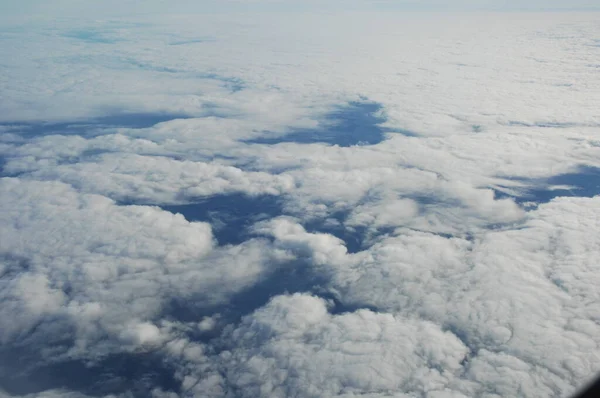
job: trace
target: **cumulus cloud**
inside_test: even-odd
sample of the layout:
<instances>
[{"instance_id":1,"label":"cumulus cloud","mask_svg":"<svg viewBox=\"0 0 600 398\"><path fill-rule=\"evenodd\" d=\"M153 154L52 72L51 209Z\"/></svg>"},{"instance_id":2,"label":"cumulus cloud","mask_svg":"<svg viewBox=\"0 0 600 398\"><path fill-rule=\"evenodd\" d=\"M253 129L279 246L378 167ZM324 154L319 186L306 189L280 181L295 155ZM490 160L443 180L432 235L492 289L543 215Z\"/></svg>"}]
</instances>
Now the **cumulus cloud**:
<instances>
[{"instance_id":1,"label":"cumulus cloud","mask_svg":"<svg viewBox=\"0 0 600 398\"><path fill-rule=\"evenodd\" d=\"M255 231L258 233L268 234L272 236L276 239L276 244L283 249L291 251L301 257L311 256L312 263L321 264L326 264L335 261L346 254L346 249L341 240L333 236L326 234L313 234L307 233L303 227L290 219L284 218L279 218L257 225Z\"/></svg>"},{"instance_id":2,"label":"cumulus cloud","mask_svg":"<svg viewBox=\"0 0 600 398\"><path fill-rule=\"evenodd\" d=\"M30 175L34 178L48 180L64 181L86 192L100 193L118 200L148 203L175 203L211 195L241 192L250 195L258 195L262 194L279 195L291 189L294 185L294 180L289 176L275 176L261 172L247 172L235 167L203 162L180 161L166 157L113 154L108 153L96 156L96 161L62 165L54 167L41 167ZM8 171L14 170L14 163L7 163Z\"/></svg>"},{"instance_id":3,"label":"cumulus cloud","mask_svg":"<svg viewBox=\"0 0 600 398\"><path fill-rule=\"evenodd\" d=\"M597 222L599 200L595 199L561 199L543 206L528 216L528 220L518 229L485 232L469 240L405 231L387 238L366 251L347 255L341 243L325 235L314 235L288 225L283 233L280 225L275 225L273 231L277 244L290 248L305 256L307 249L319 268L331 278L331 291L341 303L351 308L365 307L409 317L418 314L420 319L433 321L443 329L452 331L468 348L462 377L477 384L469 387L455 387L468 396L485 394L513 395L521 391L526 395L565 395L582 383L597 369L599 363L596 316L598 312L593 265L599 249L594 239L589 237L587 224ZM522 380L517 384L504 383L500 380ZM504 369L501 377L495 372L500 366Z\"/></svg>"},{"instance_id":4,"label":"cumulus cloud","mask_svg":"<svg viewBox=\"0 0 600 398\"><path fill-rule=\"evenodd\" d=\"M174 215L154 207L138 206L118 206L112 201L101 196L81 194L64 184L53 182L30 182L4 178L1 182L0 199L2 219L0 250L3 254L2 314L3 322L0 337L3 344L13 344L25 337L36 344L69 337L74 340L68 349L70 357L103 355L107 352L161 345L165 339L157 323L172 300L189 301L189 308L209 307L226 301L229 296L253 284L286 258L285 254L265 249L265 244L257 239L235 247L215 248L209 224L189 223L180 215ZM219 285L216 291L208 287Z\"/></svg>"},{"instance_id":5,"label":"cumulus cloud","mask_svg":"<svg viewBox=\"0 0 600 398\"><path fill-rule=\"evenodd\" d=\"M235 348L227 355L223 355L227 378L243 396L353 396L357 394L383 395L395 391L402 391L404 396L424 392L442 394L455 374L460 371L461 363L468 351L467 347L455 336L431 323L363 310L351 313L336 315L329 314L324 300L307 295L279 296L267 305L242 321L229 338L235 341Z\"/></svg>"},{"instance_id":6,"label":"cumulus cloud","mask_svg":"<svg viewBox=\"0 0 600 398\"><path fill-rule=\"evenodd\" d=\"M566 396L600 369L598 317L600 313L596 261L600 250L595 239L600 211L599 198L557 198L547 203L533 197L534 206L523 206L520 196L538 181L600 165L598 137L597 25L593 16L557 14L463 15L348 14L261 14L257 22L229 14L128 17L112 19L2 25L0 47L13 55L0 64L0 301L0 355L16 367L0 365L0 396L221 397L256 396L426 396L431 397ZM219 246L208 223L190 221L157 207L241 194L278 196L284 214L268 214L252 226L239 244ZM372 145L339 146L322 142L277 142L278 137L309 130L317 136L338 117L361 121L365 114L343 114L343 104L370 101L379 105L385 140ZM83 387L59 377L73 360L95 381ZM41 380L28 390L21 381L36 375ZM350 236L358 235L362 243L351 250ZM268 136L272 146L251 141Z\"/></svg>"}]
</instances>

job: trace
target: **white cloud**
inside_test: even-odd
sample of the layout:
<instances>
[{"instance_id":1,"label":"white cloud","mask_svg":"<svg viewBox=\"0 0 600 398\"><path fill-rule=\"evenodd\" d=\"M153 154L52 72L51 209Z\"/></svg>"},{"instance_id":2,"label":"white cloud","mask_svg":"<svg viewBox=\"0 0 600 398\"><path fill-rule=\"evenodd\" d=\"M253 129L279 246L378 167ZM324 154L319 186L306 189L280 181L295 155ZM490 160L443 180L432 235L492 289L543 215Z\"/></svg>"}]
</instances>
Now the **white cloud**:
<instances>
[{"instance_id":1,"label":"white cloud","mask_svg":"<svg viewBox=\"0 0 600 398\"><path fill-rule=\"evenodd\" d=\"M108 154L99 155L96 161L62 165L53 168L44 166L44 160L33 166L40 169L32 173L32 177L39 179L65 181L86 192L100 193L119 200L131 200L137 202L162 203L175 203L210 195L227 193L242 192L251 195L258 195L262 194L279 195L291 189L295 182L288 176L275 176L261 172L246 172L238 168L211 163L173 160L167 157L143 156L132 154ZM9 163L8 170L13 165Z\"/></svg>"},{"instance_id":2,"label":"white cloud","mask_svg":"<svg viewBox=\"0 0 600 398\"><path fill-rule=\"evenodd\" d=\"M352 13L334 14L264 14L255 20L224 14L91 21L87 19L2 28L0 47L12 55L0 64L1 119L31 125L28 132L1 125L0 168L9 177L0 180L0 333L0 341L8 348L30 347L39 351L42 365L75 358L95 363L106 355L152 352L167 364L184 396L412 396L565 396L600 368L596 261L600 250L595 239L600 209L598 198L561 198L527 212L513 200L494 197L494 187L513 194L531 187L532 181L574 171L581 165L598 166L598 130L597 25L592 15L571 14L449 15ZM181 203L203 196L234 193L279 195L287 215L262 221L251 229L259 236L235 246L217 246L209 224L191 222L153 206L121 206L116 203ZM348 147L292 143L268 146L242 142L259 136L277 137L300 128L321 128L329 111L362 95L381 104L386 129L412 131L415 136L390 133L380 144ZM137 114L196 116L147 126L101 126L101 117ZM368 244L351 254L342 239L309 228L316 221L343 232L363 233ZM40 121L64 122L51 135L34 136ZM176 396L159 382L146 392L158 398ZM51 389L38 396L85 396L76 392ZM85 32L119 40L97 43ZM83 134L68 125L91 123ZM249 288L253 297L239 296Z\"/></svg>"},{"instance_id":3,"label":"white cloud","mask_svg":"<svg viewBox=\"0 0 600 398\"><path fill-rule=\"evenodd\" d=\"M369 202L354 209L347 222L348 225L371 226L376 228L390 226L395 226L409 223L413 218L417 216L419 209L418 202L408 199L393 200L396 198L392 198L388 201L382 201L378 203L374 201Z\"/></svg>"},{"instance_id":4,"label":"white cloud","mask_svg":"<svg viewBox=\"0 0 600 398\"><path fill-rule=\"evenodd\" d=\"M210 225L203 223L189 223L180 215L173 215L154 207L138 206L119 206L101 196L80 194L64 184L53 182L28 182L15 179L2 179L0 185L0 206L1 210L0 249L4 256L2 296L7 305L2 307L2 325L0 339L5 344L12 344L30 331L36 344L69 337L55 334L58 327L75 329L69 333L74 341L69 355L87 357L123 349L120 345L132 348L157 345L164 339L152 321L158 320L170 300L191 300L190 306L208 307L225 302L233 294L250 286L276 268L278 262L287 259L282 254L265 248L265 243L258 240L245 242L241 246L214 248ZM208 287L219 285L217 290Z\"/></svg>"},{"instance_id":5,"label":"white cloud","mask_svg":"<svg viewBox=\"0 0 600 398\"><path fill-rule=\"evenodd\" d=\"M312 235L290 225L285 229L296 233L281 234L281 228L274 228L275 243L312 258L321 273L331 277L331 291L346 306L374 308L407 317L415 316L435 322L441 329L454 331L469 347L469 360L464 363L464 379L475 384L469 387L456 383L453 388L469 396L492 393L507 397L521 392L527 396L557 395L562 396L571 392L594 374L600 364L597 334L598 295L595 288L598 278L593 270L600 248L588 231L598 218L600 201L595 199L561 199L542 206L528 216L528 220L518 229L485 232L477 235L471 241L400 230L397 236L386 238L367 251L346 255L342 243L324 235Z\"/></svg>"},{"instance_id":6,"label":"white cloud","mask_svg":"<svg viewBox=\"0 0 600 398\"><path fill-rule=\"evenodd\" d=\"M330 315L323 300L308 295L278 296L266 306L245 319L230 335L235 347L223 362L228 380L242 396L270 396L275 397L298 396L353 396L357 394L370 394L380 396L399 391L404 393L395 396L407 396L424 392L444 392L468 351L459 339L431 323L363 310L348 314Z\"/></svg>"},{"instance_id":7,"label":"white cloud","mask_svg":"<svg viewBox=\"0 0 600 398\"><path fill-rule=\"evenodd\" d=\"M258 224L256 228L256 233L271 234L276 240L276 245L284 250L289 250L301 257L312 257L313 262L320 265L339 261L346 253L346 249L340 239L326 234L308 234L303 227L290 219L284 218L279 218Z\"/></svg>"}]
</instances>

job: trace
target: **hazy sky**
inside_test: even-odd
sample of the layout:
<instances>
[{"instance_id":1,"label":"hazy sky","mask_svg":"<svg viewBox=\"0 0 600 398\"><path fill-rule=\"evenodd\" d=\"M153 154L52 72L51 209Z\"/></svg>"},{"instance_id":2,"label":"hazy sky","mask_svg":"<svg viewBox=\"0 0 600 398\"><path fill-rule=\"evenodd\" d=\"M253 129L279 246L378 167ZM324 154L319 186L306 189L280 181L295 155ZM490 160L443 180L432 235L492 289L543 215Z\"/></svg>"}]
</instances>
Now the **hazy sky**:
<instances>
[{"instance_id":1,"label":"hazy sky","mask_svg":"<svg viewBox=\"0 0 600 398\"><path fill-rule=\"evenodd\" d=\"M306 0L179 0L172 1L158 0L141 1L137 0L108 0L91 4L87 1L77 0L5 0L0 3L0 13L7 15L37 14L42 13L50 15L58 14L71 15L114 15L148 13L183 12L198 12L259 11L271 10L276 11L325 10L371 9L426 10L447 10L451 11L474 10L561 10L600 9L597 0L460 0L451 2L439 0L326 0L322 1Z\"/></svg>"}]
</instances>

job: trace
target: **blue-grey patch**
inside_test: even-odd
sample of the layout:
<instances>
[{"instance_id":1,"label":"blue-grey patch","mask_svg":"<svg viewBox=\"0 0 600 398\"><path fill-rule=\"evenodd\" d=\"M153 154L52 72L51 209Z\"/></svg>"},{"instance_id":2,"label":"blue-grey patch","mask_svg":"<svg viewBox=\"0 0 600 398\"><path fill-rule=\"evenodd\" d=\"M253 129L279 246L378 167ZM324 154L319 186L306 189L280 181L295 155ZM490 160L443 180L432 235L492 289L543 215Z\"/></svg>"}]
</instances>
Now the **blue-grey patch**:
<instances>
[{"instance_id":1,"label":"blue-grey patch","mask_svg":"<svg viewBox=\"0 0 600 398\"><path fill-rule=\"evenodd\" d=\"M192 117L184 114L154 113L118 113L85 120L61 122L57 123L37 122L25 122L17 121L0 123L0 128L4 128L8 132L17 134L27 137L33 137L57 134L64 135L71 135L94 136L101 135L103 129L117 128L119 127L139 129L151 127L159 123L177 119L184 119Z\"/></svg>"},{"instance_id":2,"label":"blue-grey patch","mask_svg":"<svg viewBox=\"0 0 600 398\"><path fill-rule=\"evenodd\" d=\"M194 69L178 68L158 64L138 59L128 56L113 56L109 57L97 55L83 54L79 54L66 57L56 57L57 62L63 62L69 65L75 64L94 65L94 66L101 65L106 68L118 71L129 70L139 70L158 73L167 74L171 77L185 79L214 80L221 83L222 87L227 89L234 93L243 90L246 86L245 82L240 78L233 76L227 76L214 72L199 71Z\"/></svg>"},{"instance_id":3,"label":"blue-grey patch","mask_svg":"<svg viewBox=\"0 0 600 398\"><path fill-rule=\"evenodd\" d=\"M228 88L232 93L240 91L246 88L245 82L241 79L236 77L232 77L220 75L215 73L196 73L195 76L202 79L215 80L221 82L225 88Z\"/></svg>"},{"instance_id":4,"label":"blue-grey patch","mask_svg":"<svg viewBox=\"0 0 600 398\"><path fill-rule=\"evenodd\" d=\"M397 131L387 130L379 125L387 120L379 112L382 108L381 104L370 102L351 102L329 113L324 117L324 121L316 129L295 129L285 135L278 137L262 137L244 141L245 143L260 144L274 144L290 142L301 143L325 143L344 147L356 145L372 145L381 142L385 137L385 132L395 132L410 136L415 135L406 131Z\"/></svg>"},{"instance_id":5,"label":"blue-grey patch","mask_svg":"<svg viewBox=\"0 0 600 398\"><path fill-rule=\"evenodd\" d=\"M174 74L178 74L184 77L189 77L193 78L218 81L222 83L223 87L229 89L232 93L240 91L246 87L244 81L238 78L220 75L216 73L210 73L198 72L162 66L158 66L132 59L128 59L127 61L130 65L140 69L156 72Z\"/></svg>"},{"instance_id":6,"label":"blue-grey patch","mask_svg":"<svg viewBox=\"0 0 600 398\"><path fill-rule=\"evenodd\" d=\"M197 322L206 316L219 315L222 321L228 324L237 322L242 317L265 305L273 297L283 294L291 294L299 292L320 292L327 283L327 278L315 271L309 264L309 260L301 258L290 262L274 270L262 280L229 298L228 303L210 306L203 300L197 300L186 298L173 298L166 307L163 316L168 319L173 319L184 322ZM205 341L220 334L215 330L213 336L204 334L195 336L197 339Z\"/></svg>"},{"instance_id":7,"label":"blue-grey patch","mask_svg":"<svg viewBox=\"0 0 600 398\"><path fill-rule=\"evenodd\" d=\"M188 332L188 337L196 341L216 343L218 350L219 338L222 334L223 329L229 325L238 323L242 317L247 315L264 306L272 298L283 294L308 293L328 300L332 305L329 310L334 314L352 312L359 308L367 308L377 311L375 307L357 306L342 302L336 293L327 288L330 283L328 276L310 266L312 261L307 258L298 258L275 269L262 280L231 297L227 303L214 306L206 306L202 300L196 300L188 298L176 298L171 300L165 308L163 317L181 322L197 322L206 317L218 314L220 324L213 330L200 332L194 331Z\"/></svg>"},{"instance_id":8,"label":"blue-grey patch","mask_svg":"<svg viewBox=\"0 0 600 398\"><path fill-rule=\"evenodd\" d=\"M510 126L534 127L549 128L570 128L578 126L578 123L563 122L565 123L555 122L540 122L530 123L519 121L509 121L508 124Z\"/></svg>"},{"instance_id":9,"label":"blue-grey patch","mask_svg":"<svg viewBox=\"0 0 600 398\"><path fill-rule=\"evenodd\" d=\"M468 349L468 354L467 352L460 362L463 367L463 372L467 369L471 360L476 357L480 348L480 344L475 343L470 333L463 329L461 325L452 323L448 323L450 324L444 325L443 329L451 333L459 339Z\"/></svg>"},{"instance_id":10,"label":"blue-grey patch","mask_svg":"<svg viewBox=\"0 0 600 398\"><path fill-rule=\"evenodd\" d=\"M179 69L163 66L154 65L150 63L141 61L131 58L127 58L123 59L118 60L132 67L148 71L156 72L173 74L188 73L187 71Z\"/></svg>"},{"instance_id":11,"label":"blue-grey patch","mask_svg":"<svg viewBox=\"0 0 600 398\"><path fill-rule=\"evenodd\" d=\"M182 394L180 381L176 378L177 370L160 352L138 353L122 353L109 355L103 358L96 358L92 365L80 360L71 360L44 364L40 352L25 345L21 347L0 347L0 356L8 361L0 364L0 384L10 395L23 395L34 394L49 390L60 389L80 392L87 395L100 397L112 394L126 394L133 397L149 397L153 389L160 388L165 391ZM278 295L300 292L309 292L330 301L333 305L329 310L334 314L352 312L361 307L344 304L332 293L323 288L327 283L327 278L314 271L309 265L306 259L300 259L275 270L263 280L232 297L226 304L206 307L192 298L174 299L164 307L162 318L186 322L198 322L206 316L219 315L221 325L210 331L188 330L187 335L190 340L211 343L209 353L214 354L233 348L220 339L224 326L238 323L242 317L262 307L272 298ZM68 347L72 342L65 340L64 348Z\"/></svg>"},{"instance_id":12,"label":"blue-grey patch","mask_svg":"<svg viewBox=\"0 0 600 398\"><path fill-rule=\"evenodd\" d=\"M282 214L282 203L280 197L269 195L252 196L236 193L232 194L211 196L190 204L159 206L164 210L174 213L180 213L189 221L203 221L211 223L215 237L220 244L238 244L248 239L250 235L249 227L260 220L278 216Z\"/></svg>"},{"instance_id":13,"label":"blue-grey patch","mask_svg":"<svg viewBox=\"0 0 600 398\"><path fill-rule=\"evenodd\" d=\"M223 86L228 88L233 92L239 91L245 88L245 84L240 78L220 75L220 74L208 72L198 72L191 70L171 68L173 67L160 66L130 58L126 58L117 60L122 63L140 69L148 71L172 74L177 74L187 78L192 78L210 80L215 80L223 83Z\"/></svg>"},{"instance_id":14,"label":"blue-grey patch","mask_svg":"<svg viewBox=\"0 0 600 398\"><path fill-rule=\"evenodd\" d=\"M81 360L74 360L45 364L40 357L41 353L22 347L17 348L5 348L0 350L0 354L5 361L0 367L0 386L11 395L22 395L35 394L54 389L63 389L80 392L87 395L100 397L112 394L128 393L135 397L147 397L151 395L152 390L158 386L164 390L180 393L180 384L174 377L175 369L168 365L159 354L149 353L139 353L110 355L90 365Z\"/></svg>"},{"instance_id":15,"label":"blue-grey patch","mask_svg":"<svg viewBox=\"0 0 600 398\"><path fill-rule=\"evenodd\" d=\"M90 43L109 44L113 44L121 40L117 39L108 37L102 32L97 30L91 29L83 29L79 30L73 30L63 35L66 37L83 41Z\"/></svg>"},{"instance_id":16,"label":"blue-grey patch","mask_svg":"<svg viewBox=\"0 0 600 398\"><path fill-rule=\"evenodd\" d=\"M0 387L11 395L23 395L34 394L53 389L64 389L76 391L92 396L105 396L109 394L130 392L135 397L148 397L153 388L159 386L167 391L180 392L180 385L174 377L175 371L158 353L148 352L110 354L99 357L90 357L79 360L71 360L66 358L49 362L44 359L44 354L39 348L40 343L44 343L46 348L51 347L54 353L63 353L73 346L74 329L65 318L58 317L54 319L47 318L22 335L18 343L0 345ZM0 253L0 260L5 266L0 276L3 281L8 281L31 270L32 265L27 258ZM62 286L64 293L69 296L73 287L68 283ZM92 364L87 363L84 359L91 360Z\"/></svg>"},{"instance_id":17,"label":"blue-grey patch","mask_svg":"<svg viewBox=\"0 0 600 398\"><path fill-rule=\"evenodd\" d=\"M576 172L557 175L544 180L536 180L516 179L527 183L531 188L520 189L520 195L516 196L512 196L504 192L496 190L496 196L500 198L507 197L513 197L517 203L534 202L539 204L548 202L557 197L591 197L600 194L600 168L586 166L582 166ZM560 188L565 186L570 188ZM558 186L558 189L552 188Z\"/></svg>"},{"instance_id":18,"label":"blue-grey patch","mask_svg":"<svg viewBox=\"0 0 600 398\"><path fill-rule=\"evenodd\" d=\"M394 228L390 227L381 227L376 230L362 226L355 226L349 227L343 223L351 212L349 211L341 211L329 216L329 218L338 221L335 223L328 223L321 219L308 222L304 226L307 231L311 233L326 233L334 236L343 241L346 248L349 253L355 253L367 249L371 244L374 239L393 232Z\"/></svg>"},{"instance_id":19,"label":"blue-grey patch","mask_svg":"<svg viewBox=\"0 0 600 398\"><path fill-rule=\"evenodd\" d=\"M215 237L219 244L240 244L252 236L251 226L258 221L288 214L284 209L282 198L270 195L250 196L239 193L234 193L207 197L189 204L175 205L159 205L163 210L181 214L189 221L202 221L211 223ZM342 224L350 213L350 210L337 212L328 217L337 221L333 224L329 224L322 220L313 220L304 224L305 229L311 233L328 233L344 241L348 251L354 253L365 249L373 236L369 236L365 227L355 227L349 228ZM381 228L376 231L378 236L392 232L393 228Z\"/></svg>"},{"instance_id":20,"label":"blue-grey patch","mask_svg":"<svg viewBox=\"0 0 600 398\"><path fill-rule=\"evenodd\" d=\"M199 38L197 39L180 40L169 43L169 45L174 46L187 45L192 44L196 44L208 42L214 42L215 40L216 39L206 38Z\"/></svg>"}]
</instances>

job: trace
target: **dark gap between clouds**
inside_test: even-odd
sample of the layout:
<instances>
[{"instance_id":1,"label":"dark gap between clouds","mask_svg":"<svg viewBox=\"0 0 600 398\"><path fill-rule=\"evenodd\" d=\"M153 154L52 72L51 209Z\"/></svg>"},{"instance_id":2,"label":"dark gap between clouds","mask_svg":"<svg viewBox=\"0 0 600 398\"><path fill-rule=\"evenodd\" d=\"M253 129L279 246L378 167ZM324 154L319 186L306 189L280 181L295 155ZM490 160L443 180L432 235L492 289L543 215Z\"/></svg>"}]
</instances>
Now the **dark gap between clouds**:
<instances>
[{"instance_id":1,"label":"dark gap between clouds","mask_svg":"<svg viewBox=\"0 0 600 398\"><path fill-rule=\"evenodd\" d=\"M297 129L282 137L271 138L267 137L244 141L248 143L273 144L287 142L312 143L321 142L343 146L376 144L384 139L387 132L394 132L412 136L412 133L405 131L393 131L378 126L387 119L376 114L382 108L380 104L368 102L351 102L324 116L324 121L318 129ZM25 138L32 138L56 134L61 135L79 135L85 137L92 137L104 134L104 130L118 128L142 129L151 127L157 124L173 120L195 118L191 115L180 113L142 112L120 112L87 119L78 119L60 122L30 121L21 121L17 120L0 122L0 128L3 128L5 133L13 133ZM200 78L220 80L233 91L238 91L244 88L244 83L240 79L224 77L208 73L199 75ZM200 117L228 117L220 113L218 109L208 104Z\"/></svg>"},{"instance_id":2,"label":"dark gap between clouds","mask_svg":"<svg viewBox=\"0 0 600 398\"><path fill-rule=\"evenodd\" d=\"M503 124L508 126L525 127L555 128L561 129L563 128L586 127L597 127L600 125L596 123L587 124L585 123L565 122L537 122L531 123L520 121L515 121L511 120Z\"/></svg>"},{"instance_id":3,"label":"dark gap between clouds","mask_svg":"<svg viewBox=\"0 0 600 398\"><path fill-rule=\"evenodd\" d=\"M164 359L158 354L119 354L107 357L91 367L85 367L82 361L73 361L39 366L26 373L14 372L8 377L3 371L0 375L0 385L10 393L25 394L63 387L96 396L129 391L136 397L147 396L151 388L158 386L166 390L178 393L179 383L173 377L174 370L164 363ZM327 276L318 274L310 267L309 260L301 258L278 268L263 280L235 295L227 304L219 306L209 306L191 299L174 299L166 306L164 315L182 321L199 321L205 316L220 315L225 323L237 322L242 317L263 306L274 296L286 293L309 292L331 301L333 305L330 311L335 314L356 311L359 307L343 305L332 293L326 291ZM209 196L191 204L162 206L164 210L181 214L190 221L208 221L213 225L216 237L220 244L238 244L252 236L250 228L255 222L285 214L281 197L265 195L252 197L241 194ZM344 146L360 144L374 144L383 140L385 131L377 125L386 120L375 113L381 109L381 105L370 103L351 103L327 115L323 129L309 130L298 130L273 142L261 143L292 142L322 142ZM87 132L91 126L97 128L112 126L138 128L149 127L157 123L187 116L183 115L149 114L110 115L82 123L28 124L24 130L30 135L42 135L65 130L72 134L82 134ZM323 220L310 221L304 225L308 232L323 232L332 234L343 240L351 253L362 250L365 244L366 228L349 229L343 226L350 210L330 215L338 223L327 223ZM198 340L211 340L219 335L215 333L195 336ZM28 366L36 362L32 360Z\"/></svg>"},{"instance_id":4,"label":"dark gap between clouds","mask_svg":"<svg viewBox=\"0 0 600 398\"><path fill-rule=\"evenodd\" d=\"M222 83L222 87L229 89L231 93L235 93L243 90L247 87L245 82L239 78L220 75L215 73L199 73L195 75L197 78L209 80L214 80L218 81Z\"/></svg>"},{"instance_id":5,"label":"dark gap between clouds","mask_svg":"<svg viewBox=\"0 0 600 398\"><path fill-rule=\"evenodd\" d=\"M250 196L240 193L217 195L200 199L189 204L175 205L161 205L160 208L169 212L182 214L189 221L200 221L209 222L212 226L214 235L220 245L233 244L240 244L250 237L249 228L255 223L261 220L276 217L283 214L283 206L281 198L271 195Z\"/></svg>"},{"instance_id":6,"label":"dark gap between clouds","mask_svg":"<svg viewBox=\"0 0 600 398\"><path fill-rule=\"evenodd\" d=\"M345 147L357 145L373 145L385 140L385 133L397 133L412 137L416 134L402 130L392 130L379 126L388 119L377 113L383 109L383 105L373 102L362 102L354 101L342 106L325 115L319 126L313 129L293 129L290 133L276 137L265 136L243 141L252 144L264 144L269 145L283 143L324 143Z\"/></svg>"},{"instance_id":7,"label":"dark gap between clouds","mask_svg":"<svg viewBox=\"0 0 600 398\"><path fill-rule=\"evenodd\" d=\"M175 369L161 353L125 353L107 356L88 368L83 361L68 361L40 365L39 346L30 348L11 348L0 351L3 358L20 358L21 362L7 371L0 371L0 385L11 394L30 394L52 389L64 388L93 396L102 396L107 394L129 393L134 397L147 397L153 388L159 387L166 391L181 392L179 381L174 377ZM209 332L193 331L188 335L192 340L208 343L216 353L229 348L219 339L226 325L238 324L240 319L265 305L272 298L282 294L309 293L327 300L332 304L329 310L334 316L364 308L377 312L377 308L346 304L339 300L335 293L327 290L329 276L319 272L311 266L310 259L302 257L278 267L263 279L231 297L226 304L210 305L200 297L172 298L165 306L159 318L188 322L198 322L205 317L218 315L217 327ZM221 243L240 243L251 235L249 228L258 220L283 214L282 198L268 195L252 197L241 194L231 194L205 198L198 203L163 207L167 211L182 213L189 221L219 221L224 223L217 233ZM330 216L340 222L324 224L319 221L308 222L305 226L309 232L329 232L343 239L350 251L357 251L362 248L365 231L359 229L349 232L342 225L349 212L340 211ZM26 266L18 259L14 259L17 268Z\"/></svg>"},{"instance_id":8,"label":"dark gap between clouds","mask_svg":"<svg viewBox=\"0 0 600 398\"><path fill-rule=\"evenodd\" d=\"M193 299L172 299L165 308L163 316L184 322L198 322L207 316L218 315L220 324L235 324L244 316L249 314L262 307L273 297L284 294L291 294L301 292L309 292L317 294L322 290L327 281L326 277L315 272L310 265L309 259L301 258L282 265L255 284L232 296L226 304L210 305ZM194 337L198 340L206 342L220 335L220 330L214 330L207 333L200 333Z\"/></svg>"},{"instance_id":9,"label":"dark gap between clouds","mask_svg":"<svg viewBox=\"0 0 600 398\"><path fill-rule=\"evenodd\" d=\"M141 61L131 58L123 58L118 60L131 67L142 70L173 75L178 75L182 77L209 80L214 80L222 83L222 87L229 89L231 93L234 93L243 90L246 86L245 82L241 79L236 77L226 76L212 72L200 72L193 70L180 69L164 66L155 65L148 62Z\"/></svg>"},{"instance_id":10,"label":"dark gap between clouds","mask_svg":"<svg viewBox=\"0 0 600 398\"><path fill-rule=\"evenodd\" d=\"M191 222L198 221L211 223L214 235L220 245L239 244L253 236L251 228L256 222L284 215L295 216L293 212L286 211L284 204L285 198L272 195L249 196L242 193L232 193L205 197L187 204L173 205L157 205L162 209L171 213L183 215L186 220ZM381 228L374 232L374 236L368 236L367 232L373 232L370 228L358 226L349 228L343 224L352 210L339 211L328 216L328 219L315 219L308 221L303 224L308 233L327 233L343 240L349 253L355 253L365 249L369 240L378 236L392 232L394 228ZM326 222L334 219L335 223Z\"/></svg>"},{"instance_id":11,"label":"dark gap between clouds","mask_svg":"<svg viewBox=\"0 0 600 398\"><path fill-rule=\"evenodd\" d=\"M180 384L174 377L175 369L164 362L164 358L157 352L120 353L97 357L90 356L91 364L83 360L46 360L45 357L65 353L73 344L73 326L67 320L47 317L32 327L30 331L20 335L19 340L13 344L0 345L0 389L12 395L24 395L40 393L47 390L62 389L77 391L90 396L104 396L108 394L130 392L133 397L145 398L149 396L152 389L157 386L169 391L179 392ZM31 270L30 260L7 253L0 253L0 261L7 266L0 276L0 280L7 281ZM68 286L62 289L69 296Z\"/></svg>"},{"instance_id":12,"label":"dark gap between clouds","mask_svg":"<svg viewBox=\"0 0 600 398\"><path fill-rule=\"evenodd\" d=\"M63 35L63 37L74 39L82 41L89 43L104 44L114 44L123 40L118 38L112 38L106 35L107 32L95 29L79 29L70 31Z\"/></svg>"},{"instance_id":13,"label":"dark gap between clouds","mask_svg":"<svg viewBox=\"0 0 600 398\"><path fill-rule=\"evenodd\" d=\"M54 123L52 122L23 122L19 121L5 122L0 122L0 127L8 128L6 132L20 135L26 138L33 138L43 136L56 134L63 135L79 135L85 137L91 137L103 134L102 129L121 128L126 128L139 129L148 128L160 123L178 119L188 119L194 117L186 114L166 113L158 113L149 112L145 113L117 113L89 119Z\"/></svg>"},{"instance_id":14,"label":"dark gap between clouds","mask_svg":"<svg viewBox=\"0 0 600 398\"><path fill-rule=\"evenodd\" d=\"M169 45L174 46L188 45L193 44L197 44L211 42L216 42L216 39L212 38L199 38L197 39L191 39L174 41L169 43Z\"/></svg>"},{"instance_id":15,"label":"dark gap between clouds","mask_svg":"<svg viewBox=\"0 0 600 398\"><path fill-rule=\"evenodd\" d=\"M164 390L180 393L180 382L174 378L175 369L165 363L164 358L159 353L129 353L113 354L101 359L93 365L87 364L81 360L74 360L45 364L35 346L30 348L2 349L0 353L6 364L10 363L9 369L0 368L0 387L12 395L24 395L41 393L48 390L61 389L80 392L93 397L102 397L109 394L130 393L132 397L147 398L155 387L160 387Z\"/></svg>"},{"instance_id":16,"label":"dark gap between clouds","mask_svg":"<svg viewBox=\"0 0 600 398\"><path fill-rule=\"evenodd\" d=\"M6 347L0 350L0 356L6 359L6 364L10 363L10 368L0 366L0 387L14 395L34 394L49 390L62 388L98 397L113 394L129 393L134 397L148 397L152 389L159 387L166 391L181 393L181 385L174 375L176 371L165 356L158 351L146 353L126 353L112 354L102 358L96 358L96 362L90 365L81 360L71 360L45 364L40 355L40 347L31 344L20 347ZM210 344L209 349L217 353L233 347L224 345L220 338L225 327L239 323L242 317L248 315L267 304L271 298L282 294L309 293L329 301L332 305L329 310L334 315L351 312L365 307L342 304L334 295L325 289L328 281L327 277L318 273L311 267L308 259L300 259L281 266L263 280L232 297L226 304L209 306L192 298L171 300L165 307L160 319L170 319L183 322L198 322L206 316L218 315L218 326L210 332L191 331L188 336L191 340ZM376 307L370 310L377 311ZM69 342L65 341L67 347Z\"/></svg>"},{"instance_id":17,"label":"dark gap between clouds","mask_svg":"<svg viewBox=\"0 0 600 398\"><path fill-rule=\"evenodd\" d=\"M522 204L528 202L533 202L537 204L541 204L549 202L553 199L559 197L591 197L600 194L600 168L586 166L582 166L576 172L557 175L546 179L534 179L512 178L515 180L523 182L530 186L523 188L518 188L519 194L518 196L508 194L497 189L494 190L497 198L513 198L517 203ZM552 187L557 185L568 186L572 188L551 189Z\"/></svg>"},{"instance_id":18,"label":"dark gap between clouds","mask_svg":"<svg viewBox=\"0 0 600 398\"><path fill-rule=\"evenodd\" d=\"M214 235L220 245L239 244L253 237L262 237L270 240L274 238L256 235L252 230L253 225L257 222L285 215L284 198L272 195L250 196L239 193L225 195L217 195L204 198L194 203L179 205L160 206L162 210L182 214L189 222L198 221L208 222L212 225ZM313 273L308 258L299 258L273 271L268 277L233 297L228 304L221 306L205 306L200 302L175 300L169 304L169 308L166 312L181 321L199 321L202 317L220 313L227 318L233 320L251 312L265 304L272 297L284 293L307 292L318 293L327 283L327 277ZM317 219L304 223L305 230L311 233L328 233L341 239L351 254L365 249L370 240L387 233L391 233L393 228L382 228L370 237L365 227L346 228L343 223L351 210L337 212L330 216L339 222L333 224ZM335 307L335 311L350 311L339 302Z\"/></svg>"}]
</instances>

